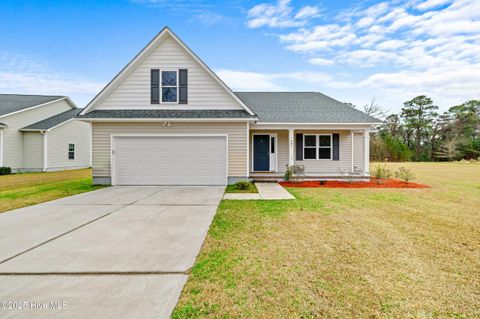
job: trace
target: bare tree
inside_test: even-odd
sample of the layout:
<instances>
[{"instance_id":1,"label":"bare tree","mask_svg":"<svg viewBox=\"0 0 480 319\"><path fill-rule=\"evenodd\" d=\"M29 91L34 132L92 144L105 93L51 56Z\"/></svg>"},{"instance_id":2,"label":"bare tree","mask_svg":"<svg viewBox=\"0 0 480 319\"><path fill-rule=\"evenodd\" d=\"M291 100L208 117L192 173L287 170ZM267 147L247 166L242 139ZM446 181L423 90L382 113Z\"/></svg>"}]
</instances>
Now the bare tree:
<instances>
[{"instance_id":1,"label":"bare tree","mask_svg":"<svg viewBox=\"0 0 480 319\"><path fill-rule=\"evenodd\" d=\"M380 119L384 119L386 117L386 113L387 113L381 106L375 103L376 98L374 96L371 100L370 104L367 104L363 106L363 111L367 114L369 115Z\"/></svg>"}]
</instances>

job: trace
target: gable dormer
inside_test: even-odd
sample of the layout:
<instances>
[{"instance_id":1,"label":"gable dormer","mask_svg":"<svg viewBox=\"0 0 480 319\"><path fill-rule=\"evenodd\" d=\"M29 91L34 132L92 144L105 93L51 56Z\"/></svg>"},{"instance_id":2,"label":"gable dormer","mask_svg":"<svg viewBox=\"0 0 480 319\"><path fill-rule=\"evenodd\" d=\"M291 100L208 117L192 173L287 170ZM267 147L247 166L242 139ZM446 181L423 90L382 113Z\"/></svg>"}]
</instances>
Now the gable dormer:
<instances>
[{"instance_id":1,"label":"gable dormer","mask_svg":"<svg viewBox=\"0 0 480 319\"><path fill-rule=\"evenodd\" d=\"M249 114L254 114L182 41L166 27L93 99L81 114L85 114L93 110L117 110L121 109L136 110L144 109L205 110L246 110Z\"/></svg>"}]
</instances>

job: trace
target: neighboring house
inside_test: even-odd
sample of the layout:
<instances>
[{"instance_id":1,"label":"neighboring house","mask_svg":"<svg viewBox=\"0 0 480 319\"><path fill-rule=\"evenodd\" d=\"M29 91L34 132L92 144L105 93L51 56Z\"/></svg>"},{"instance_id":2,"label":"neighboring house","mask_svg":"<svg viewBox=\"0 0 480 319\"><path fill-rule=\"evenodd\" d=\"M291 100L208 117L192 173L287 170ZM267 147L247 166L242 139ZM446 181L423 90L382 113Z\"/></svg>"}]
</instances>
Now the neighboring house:
<instances>
[{"instance_id":1,"label":"neighboring house","mask_svg":"<svg viewBox=\"0 0 480 319\"><path fill-rule=\"evenodd\" d=\"M304 165L306 175L312 178L339 178L349 171L354 171L359 177L368 178L369 156L369 130L380 121L344 104L320 93L278 92L233 93L170 29L165 28L95 97L79 115L80 120L92 123L92 160L94 183L121 185L221 185L247 179L282 178L288 165Z\"/></svg>"},{"instance_id":2,"label":"neighboring house","mask_svg":"<svg viewBox=\"0 0 480 319\"><path fill-rule=\"evenodd\" d=\"M24 95L12 94L0 94L0 166L11 167L13 172L30 172L53 171L90 167L90 147L91 137L89 124L75 120L80 110L68 97L59 96Z\"/></svg>"}]
</instances>

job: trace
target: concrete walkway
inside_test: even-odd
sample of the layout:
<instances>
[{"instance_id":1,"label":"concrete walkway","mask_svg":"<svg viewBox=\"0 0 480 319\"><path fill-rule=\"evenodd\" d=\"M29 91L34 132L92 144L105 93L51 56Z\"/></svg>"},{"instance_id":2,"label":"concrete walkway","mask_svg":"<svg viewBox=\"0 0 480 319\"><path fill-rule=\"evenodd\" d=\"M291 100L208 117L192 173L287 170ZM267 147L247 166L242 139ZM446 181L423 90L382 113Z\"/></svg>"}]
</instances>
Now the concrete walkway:
<instances>
[{"instance_id":1,"label":"concrete walkway","mask_svg":"<svg viewBox=\"0 0 480 319\"><path fill-rule=\"evenodd\" d=\"M0 309L0 318L169 318L201 247L224 191L224 187L152 187L111 187L0 214L0 301L27 302L26 309ZM49 302L60 302L61 309L51 307ZM47 309L38 309L43 303Z\"/></svg>"},{"instance_id":2,"label":"concrete walkway","mask_svg":"<svg viewBox=\"0 0 480 319\"><path fill-rule=\"evenodd\" d=\"M229 200L287 200L296 199L280 185L277 183L255 183L259 193L226 193L223 198Z\"/></svg>"}]
</instances>

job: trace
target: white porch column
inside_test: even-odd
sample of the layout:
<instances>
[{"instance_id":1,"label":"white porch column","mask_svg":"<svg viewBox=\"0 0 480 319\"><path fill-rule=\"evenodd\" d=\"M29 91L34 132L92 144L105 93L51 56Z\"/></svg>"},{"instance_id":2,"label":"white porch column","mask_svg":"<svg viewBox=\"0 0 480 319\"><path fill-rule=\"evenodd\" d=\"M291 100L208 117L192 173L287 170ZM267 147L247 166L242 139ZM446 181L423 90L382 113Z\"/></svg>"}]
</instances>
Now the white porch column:
<instances>
[{"instance_id":1,"label":"white porch column","mask_svg":"<svg viewBox=\"0 0 480 319\"><path fill-rule=\"evenodd\" d=\"M294 129L289 129L289 166L294 165L294 161L295 157L294 152Z\"/></svg>"},{"instance_id":2,"label":"white porch column","mask_svg":"<svg viewBox=\"0 0 480 319\"><path fill-rule=\"evenodd\" d=\"M351 170L353 173L354 169L354 132L353 130L349 132L351 132Z\"/></svg>"},{"instance_id":3,"label":"white porch column","mask_svg":"<svg viewBox=\"0 0 480 319\"><path fill-rule=\"evenodd\" d=\"M365 176L369 175L369 143L370 131L369 129L365 129L363 133L364 137L364 174Z\"/></svg>"}]
</instances>

